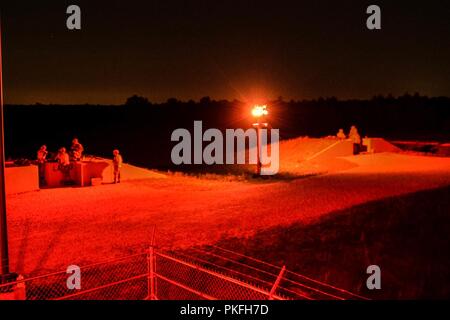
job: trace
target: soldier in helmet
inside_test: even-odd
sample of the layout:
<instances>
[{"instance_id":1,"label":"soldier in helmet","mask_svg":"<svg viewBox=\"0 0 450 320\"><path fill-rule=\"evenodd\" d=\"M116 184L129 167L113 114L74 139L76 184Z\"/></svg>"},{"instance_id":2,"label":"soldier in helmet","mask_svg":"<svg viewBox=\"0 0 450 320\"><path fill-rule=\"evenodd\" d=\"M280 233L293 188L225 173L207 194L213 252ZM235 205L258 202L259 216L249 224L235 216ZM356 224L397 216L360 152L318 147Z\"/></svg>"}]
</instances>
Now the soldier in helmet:
<instances>
[{"instance_id":1,"label":"soldier in helmet","mask_svg":"<svg viewBox=\"0 0 450 320\"><path fill-rule=\"evenodd\" d=\"M70 162L69 155L66 150L67 149L63 147L58 150L58 154L56 155L55 159L58 163L58 168L63 174L64 175L63 182L64 183L68 182L70 179Z\"/></svg>"},{"instance_id":2,"label":"soldier in helmet","mask_svg":"<svg viewBox=\"0 0 450 320\"><path fill-rule=\"evenodd\" d=\"M39 164L42 164L46 162L46 158L48 154L48 153L46 145L42 145L38 151L37 152L37 160Z\"/></svg>"},{"instance_id":3,"label":"soldier in helmet","mask_svg":"<svg viewBox=\"0 0 450 320\"><path fill-rule=\"evenodd\" d=\"M358 155L360 153L361 149L361 138L357 128L355 127L357 126L352 126L349 133L349 138L353 143L353 153L354 155Z\"/></svg>"},{"instance_id":4,"label":"soldier in helmet","mask_svg":"<svg viewBox=\"0 0 450 320\"><path fill-rule=\"evenodd\" d=\"M114 176L114 183L120 183L120 170L122 166L123 160L121 155L120 154L119 150L115 149L113 152L113 158Z\"/></svg>"},{"instance_id":5,"label":"soldier in helmet","mask_svg":"<svg viewBox=\"0 0 450 320\"><path fill-rule=\"evenodd\" d=\"M339 130L336 136L337 136L337 138L341 140L345 140L346 138L346 136L343 129L342 128L340 129Z\"/></svg>"},{"instance_id":6,"label":"soldier in helmet","mask_svg":"<svg viewBox=\"0 0 450 320\"><path fill-rule=\"evenodd\" d=\"M65 147L63 147L59 149L55 159L61 167L68 166L70 165L70 161L69 156L67 152Z\"/></svg>"},{"instance_id":7,"label":"soldier in helmet","mask_svg":"<svg viewBox=\"0 0 450 320\"><path fill-rule=\"evenodd\" d=\"M80 161L82 158L84 149L81 143L80 144L77 138L74 138L72 141L71 151L72 153L72 157L74 161Z\"/></svg>"},{"instance_id":8,"label":"soldier in helmet","mask_svg":"<svg viewBox=\"0 0 450 320\"><path fill-rule=\"evenodd\" d=\"M38 151L37 152L37 160L39 172L39 181L40 185L45 185L45 164L48 153L46 145L42 145Z\"/></svg>"}]
</instances>

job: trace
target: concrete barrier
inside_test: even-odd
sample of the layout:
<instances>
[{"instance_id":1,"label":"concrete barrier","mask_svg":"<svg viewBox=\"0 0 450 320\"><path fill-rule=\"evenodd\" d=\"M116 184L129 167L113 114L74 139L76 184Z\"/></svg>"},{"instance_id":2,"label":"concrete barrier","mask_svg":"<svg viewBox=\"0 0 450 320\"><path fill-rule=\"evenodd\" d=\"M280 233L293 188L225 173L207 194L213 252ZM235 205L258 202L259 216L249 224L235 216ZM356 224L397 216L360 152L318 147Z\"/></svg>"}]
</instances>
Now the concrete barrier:
<instances>
[{"instance_id":1,"label":"concrete barrier","mask_svg":"<svg viewBox=\"0 0 450 320\"><path fill-rule=\"evenodd\" d=\"M34 165L28 165L30 166L5 167L5 178L6 194L14 194L33 191L39 190L39 184L38 167Z\"/></svg>"},{"instance_id":2,"label":"concrete barrier","mask_svg":"<svg viewBox=\"0 0 450 320\"><path fill-rule=\"evenodd\" d=\"M363 139L363 143L367 148L367 152L372 153L391 152L395 153L401 151L401 149L399 148L387 141L382 138L365 138Z\"/></svg>"},{"instance_id":3,"label":"concrete barrier","mask_svg":"<svg viewBox=\"0 0 450 320\"><path fill-rule=\"evenodd\" d=\"M45 186L51 188L69 186L67 185L84 186L91 186L91 179L103 179L103 171L110 166L109 162L102 160L96 160L94 161L87 161L71 162L69 166L63 171L58 163L54 162L46 162L44 166Z\"/></svg>"}]
</instances>

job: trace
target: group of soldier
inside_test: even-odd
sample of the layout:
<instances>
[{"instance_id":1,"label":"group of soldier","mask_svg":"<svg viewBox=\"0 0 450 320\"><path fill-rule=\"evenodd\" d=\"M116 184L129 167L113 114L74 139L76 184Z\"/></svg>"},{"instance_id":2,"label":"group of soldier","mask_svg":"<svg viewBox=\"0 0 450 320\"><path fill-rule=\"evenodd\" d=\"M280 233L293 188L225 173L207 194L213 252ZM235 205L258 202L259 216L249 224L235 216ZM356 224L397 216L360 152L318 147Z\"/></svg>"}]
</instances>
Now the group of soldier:
<instances>
[{"instance_id":1,"label":"group of soldier","mask_svg":"<svg viewBox=\"0 0 450 320\"><path fill-rule=\"evenodd\" d=\"M65 147L61 147L56 155L52 160L57 161L59 170L66 176L70 175L71 161L76 162L82 161L83 158L84 148L77 138L73 138L69 154ZM37 160L39 167L39 171L41 182L45 183L44 178L45 169L44 165L46 161L47 163L49 153L46 145L42 145L37 152ZM113 153L114 183L120 183L120 169L122 166L123 160L119 150L115 149Z\"/></svg>"},{"instance_id":2,"label":"group of soldier","mask_svg":"<svg viewBox=\"0 0 450 320\"><path fill-rule=\"evenodd\" d=\"M361 144L362 140L357 128L353 125L350 129L348 136L348 140L349 138L353 143L353 154L356 155L360 153L361 151ZM338 130L337 137L337 138L343 140L347 139L347 137L342 128Z\"/></svg>"},{"instance_id":3,"label":"group of soldier","mask_svg":"<svg viewBox=\"0 0 450 320\"><path fill-rule=\"evenodd\" d=\"M71 151L70 156L65 147L61 147L58 151L57 155L53 158L55 159L61 167L70 165L70 160L75 161L81 161L83 156L84 149L82 145L76 137L72 141ZM43 163L47 162L48 158L47 158L49 153L46 145L42 145L37 153L37 160L39 164L43 164Z\"/></svg>"}]
</instances>

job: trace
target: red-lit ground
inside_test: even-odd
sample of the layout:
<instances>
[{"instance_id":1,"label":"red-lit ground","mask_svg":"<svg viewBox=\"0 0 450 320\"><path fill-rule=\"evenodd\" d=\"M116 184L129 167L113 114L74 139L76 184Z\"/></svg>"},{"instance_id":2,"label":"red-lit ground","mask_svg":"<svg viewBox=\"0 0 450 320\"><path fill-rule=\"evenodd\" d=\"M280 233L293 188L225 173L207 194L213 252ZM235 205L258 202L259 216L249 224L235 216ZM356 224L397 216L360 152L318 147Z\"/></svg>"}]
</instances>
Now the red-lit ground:
<instances>
[{"instance_id":1,"label":"red-lit ground","mask_svg":"<svg viewBox=\"0 0 450 320\"><path fill-rule=\"evenodd\" d=\"M116 185L105 185L97 187L56 189L8 196L8 209L11 267L14 271L29 274L41 274L49 271L65 269L68 264L83 264L125 254L148 245L153 225L157 226L156 243L161 246L188 246L215 242L223 237L244 237L272 227L297 223L311 224L331 212L375 200L450 185L450 158L424 157L385 153L342 158L338 160L352 164L351 169L319 176L286 181L252 181L246 182L218 180L207 180L178 176L131 181Z\"/></svg>"}]
</instances>

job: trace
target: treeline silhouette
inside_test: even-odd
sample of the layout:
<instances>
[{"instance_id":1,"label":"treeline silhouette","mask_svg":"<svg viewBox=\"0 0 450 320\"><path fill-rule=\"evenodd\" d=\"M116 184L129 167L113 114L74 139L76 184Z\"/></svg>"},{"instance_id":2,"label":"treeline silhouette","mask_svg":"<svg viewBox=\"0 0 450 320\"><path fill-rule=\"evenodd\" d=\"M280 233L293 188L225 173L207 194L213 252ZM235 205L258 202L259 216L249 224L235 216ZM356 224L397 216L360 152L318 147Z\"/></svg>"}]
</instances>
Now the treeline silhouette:
<instances>
[{"instance_id":1,"label":"treeline silhouette","mask_svg":"<svg viewBox=\"0 0 450 320\"><path fill-rule=\"evenodd\" d=\"M52 152L63 146L69 147L72 139L76 137L83 143L88 154L110 157L113 149L117 148L121 150L127 162L146 167L166 169L171 167L170 152L175 143L171 141L171 133L178 128L186 128L192 132L193 120L202 120L204 131L208 128L250 128L254 120L250 112L252 106L239 101L213 100L206 96L199 101L182 101L172 98L163 103L152 103L146 98L135 95L127 99L125 105L113 106L89 105L6 105L5 110L5 129L6 157L12 159L24 158L34 159L37 149L45 143ZM297 101L285 101L281 98L267 103L269 111L268 121L273 128L279 128L282 140L300 136L319 137L333 135L342 127L347 132L351 125L356 125L363 136L382 137L392 140L413 140L450 141L450 97L429 97L406 94L400 97L386 96L376 96L369 100L340 100L334 97Z\"/></svg>"}]
</instances>

